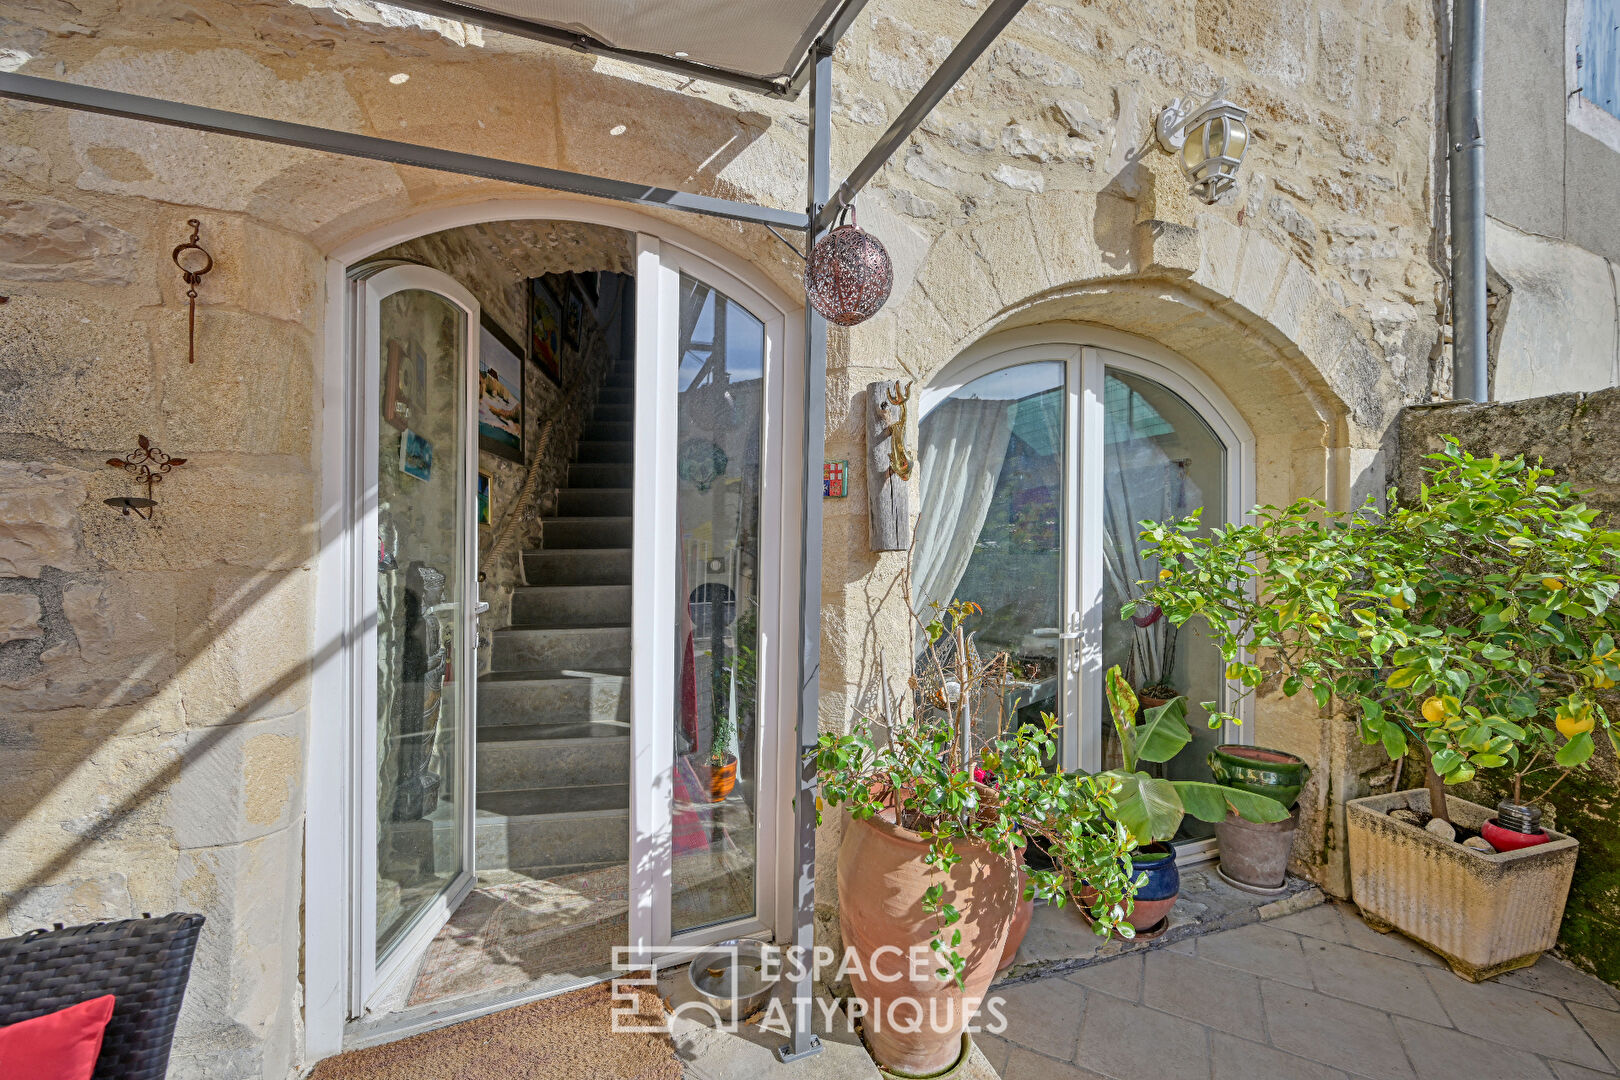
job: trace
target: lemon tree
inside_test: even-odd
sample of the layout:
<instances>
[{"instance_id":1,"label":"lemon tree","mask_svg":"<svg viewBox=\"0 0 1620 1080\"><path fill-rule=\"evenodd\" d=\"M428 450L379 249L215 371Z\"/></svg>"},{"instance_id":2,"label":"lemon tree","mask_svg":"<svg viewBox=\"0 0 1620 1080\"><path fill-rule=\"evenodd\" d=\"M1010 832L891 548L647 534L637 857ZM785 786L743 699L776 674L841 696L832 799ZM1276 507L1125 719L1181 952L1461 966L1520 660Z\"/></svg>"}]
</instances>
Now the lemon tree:
<instances>
[{"instance_id":1,"label":"lemon tree","mask_svg":"<svg viewBox=\"0 0 1620 1080\"><path fill-rule=\"evenodd\" d=\"M1425 482L1415 491L1389 493L1387 512L1369 502L1356 511L1334 512L1315 500L1255 508L1252 523L1200 533L1198 515L1167 522L1143 522L1146 553L1165 568L1140 600L1123 607L1127 618L1141 605L1158 604L1174 624L1203 619L1227 663L1226 676L1251 694L1272 679L1284 695L1309 692L1323 710L1336 698L1356 715L1361 737L1397 759L1414 750L1423 760L1433 808L1444 808L1444 785L1465 782L1482 770L1509 769L1517 802L1531 776L1553 785L1592 759L1596 737L1615 738L1603 702L1620 682L1620 534L1598 524L1598 513L1547 469L1519 458L1476 458L1450 437L1424 468ZM1238 719L1207 702L1211 726Z\"/></svg>"}]
</instances>

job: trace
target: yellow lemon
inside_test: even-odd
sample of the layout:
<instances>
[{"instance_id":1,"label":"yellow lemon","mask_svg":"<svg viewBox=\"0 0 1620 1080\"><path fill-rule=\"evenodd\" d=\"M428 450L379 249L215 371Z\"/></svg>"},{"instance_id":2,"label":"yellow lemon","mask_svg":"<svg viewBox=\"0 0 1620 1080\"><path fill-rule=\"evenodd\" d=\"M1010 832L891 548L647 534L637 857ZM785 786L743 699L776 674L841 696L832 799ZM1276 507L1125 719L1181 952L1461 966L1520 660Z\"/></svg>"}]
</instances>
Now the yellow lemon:
<instances>
[{"instance_id":1,"label":"yellow lemon","mask_svg":"<svg viewBox=\"0 0 1620 1080\"><path fill-rule=\"evenodd\" d=\"M1169 568L1163 568L1159 573L1159 580L1168 580L1173 577L1173 571Z\"/></svg>"},{"instance_id":2,"label":"yellow lemon","mask_svg":"<svg viewBox=\"0 0 1620 1080\"><path fill-rule=\"evenodd\" d=\"M1408 609L1410 605L1403 593L1396 593L1391 597L1389 602L1391 607L1396 610L1403 611Z\"/></svg>"},{"instance_id":3,"label":"yellow lemon","mask_svg":"<svg viewBox=\"0 0 1620 1080\"><path fill-rule=\"evenodd\" d=\"M1595 722L1589 705L1578 716L1568 716L1561 712L1557 716L1555 722L1558 731L1567 739L1572 739L1581 734L1592 730Z\"/></svg>"},{"instance_id":4,"label":"yellow lemon","mask_svg":"<svg viewBox=\"0 0 1620 1080\"><path fill-rule=\"evenodd\" d=\"M1564 581L1557 577L1548 576L1541 579L1542 586L1550 591L1558 591L1562 590L1566 587Z\"/></svg>"},{"instance_id":5,"label":"yellow lemon","mask_svg":"<svg viewBox=\"0 0 1620 1080\"><path fill-rule=\"evenodd\" d=\"M1443 721L1447 713L1446 705L1439 696L1430 696L1422 703L1421 712L1426 721L1437 724Z\"/></svg>"}]
</instances>

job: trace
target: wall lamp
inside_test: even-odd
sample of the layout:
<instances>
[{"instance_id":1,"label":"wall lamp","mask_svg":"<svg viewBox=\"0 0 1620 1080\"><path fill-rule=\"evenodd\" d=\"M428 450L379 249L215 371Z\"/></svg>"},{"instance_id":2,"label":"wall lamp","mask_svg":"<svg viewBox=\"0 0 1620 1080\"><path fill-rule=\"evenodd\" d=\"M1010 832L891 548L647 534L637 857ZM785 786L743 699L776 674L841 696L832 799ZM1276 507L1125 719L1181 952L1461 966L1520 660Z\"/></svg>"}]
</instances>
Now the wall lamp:
<instances>
[{"instance_id":1,"label":"wall lamp","mask_svg":"<svg viewBox=\"0 0 1620 1080\"><path fill-rule=\"evenodd\" d=\"M1236 184L1236 176L1248 144L1247 110L1226 99L1227 83L1223 80L1212 97L1196 109L1191 99L1177 98L1160 113L1156 125L1157 137L1162 150L1179 156L1182 169L1191 182L1190 193L1211 205Z\"/></svg>"}]
</instances>

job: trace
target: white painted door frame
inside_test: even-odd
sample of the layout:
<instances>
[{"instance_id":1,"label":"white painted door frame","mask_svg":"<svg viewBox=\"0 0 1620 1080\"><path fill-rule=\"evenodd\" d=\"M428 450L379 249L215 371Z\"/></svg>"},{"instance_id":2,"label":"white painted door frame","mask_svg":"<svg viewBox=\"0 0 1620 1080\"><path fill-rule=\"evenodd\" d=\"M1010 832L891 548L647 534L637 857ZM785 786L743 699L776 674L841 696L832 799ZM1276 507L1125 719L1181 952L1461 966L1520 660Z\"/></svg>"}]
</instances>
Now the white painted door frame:
<instances>
[{"instance_id":1,"label":"white painted door frame","mask_svg":"<svg viewBox=\"0 0 1620 1080\"><path fill-rule=\"evenodd\" d=\"M1065 375L1065 470L1061 533L1064 538L1061 621L1066 635L1060 661L1061 683L1060 708L1066 736L1061 743L1064 768L1100 769L1105 711L1102 664L1103 568L1100 556L1086 557L1102 550L1104 522L1105 382L1109 368L1137 374L1161 384L1185 400L1211 427L1227 449L1225 474L1226 524L1244 522L1255 499L1254 437L1239 413L1204 374L1180 356L1149 341L1114 331L1074 323L1005 332L980 342L948 363L921 394L920 416L925 416L954 392L981 377L1006 368L1042 362L1063 364ZM1224 705L1245 721L1222 730L1226 742L1253 742L1252 702L1237 684L1227 682ZM1181 844L1182 858L1194 860L1214 854L1213 839Z\"/></svg>"},{"instance_id":2,"label":"white painted door frame","mask_svg":"<svg viewBox=\"0 0 1620 1080\"><path fill-rule=\"evenodd\" d=\"M376 678L358 646L376 622L375 591L365 594L355 572L362 493L349 464L375 447L357 427L363 388L347 363L358 334L347 277L350 267L399 243L428 233L479 223L513 220L572 221L623 229L634 236L638 276L650 258L664 278L668 268L686 269L752 310L769 328L767 432L761 478L772 488L762 493L761 565L774 571L774 581L761 574L761 723L774 741L775 783L761 777L760 863L757 920L760 933L789 925L787 877L792 873L791 817L773 797L796 782L791 739L778 738L780 723L791 724L798 681L797 622L800 483L806 471L797 460L803 422L801 302L773 285L744 258L694 233L631 208L549 195L433 208L396 221L332 249L327 258L320 420L315 452L321 467L320 528L306 788L304 963L304 1061L308 1064L341 1051L350 1014L357 832L350 825L366 812L354 774L356 717L366 717L362 687ZM673 485L652 486L673 464L673 452L643 470L642 426L638 423L635 513L639 520L649 499L655 515L673 512ZM643 316L644 288L638 280L638 409L645 385L662 377L646 364L656 342L641 337L657 330ZM632 662L652 666L654 685L674 686L673 649L661 675L654 643L632 631ZM653 901L631 912L647 943L668 940L667 881L664 919L653 921ZM641 695L640 666L632 693L636 717L652 707L650 724L672 738L671 717ZM639 790L631 797L632 842L658 811ZM638 590L633 605L645 604L641 592L670 593L647 618L667 609L666 629L674 627L674 590ZM672 356L678 324L671 304L663 338ZM669 394L669 428L653 426L653 439L673 438L674 397ZM634 565L650 557L638 526ZM774 604L775 619L766 622L764 605ZM772 544L779 557L767 563ZM665 552L673 558L672 536Z\"/></svg>"},{"instance_id":3,"label":"white painted door frame","mask_svg":"<svg viewBox=\"0 0 1620 1080\"><path fill-rule=\"evenodd\" d=\"M786 904L791 817L776 795L792 788L794 740L767 719L794 715L797 574L789 539L796 545L801 468L797 468L798 429L789 432L788 415L803 416L801 350L790 346L800 338L788 332L789 314L744 280L674 244L646 234L636 236L638 376L636 394L632 665L633 736L631 769L630 948L635 964L668 963L677 952L740 936L771 935L790 925ZM674 732L671 704L678 699L674 630L679 602L671 559L679 529L677 514L679 291L682 276L703 282L760 320L764 329L759 568L777 568L769 578L760 573L758 752L767 772L756 778L756 890L754 915L677 935L672 929Z\"/></svg>"},{"instance_id":4,"label":"white painted door frame","mask_svg":"<svg viewBox=\"0 0 1620 1080\"><path fill-rule=\"evenodd\" d=\"M358 437L350 469L359 498L354 507L351 579L355 588L350 610L368 613L354 639L355 670L373 674L353 681L351 784L357 796L352 821L357 833L351 854L350 1013L358 1016L376 996L407 974L474 883L474 838L476 694L477 648L477 594L476 485L480 304L464 286L440 271L423 266L396 265L351 279L352 310L357 322L352 367L355 383L353 429ZM461 565L460 610L453 634L456 709L460 727L454 782L462 797L455 824L461 859L451 883L411 923L382 958L376 952L378 849L377 707L378 631L379 466L381 301L392 295L412 290L429 292L453 303L463 314L462 437L454 463L460 466L464 506L457 541Z\"/></svg>"}]
</instances>

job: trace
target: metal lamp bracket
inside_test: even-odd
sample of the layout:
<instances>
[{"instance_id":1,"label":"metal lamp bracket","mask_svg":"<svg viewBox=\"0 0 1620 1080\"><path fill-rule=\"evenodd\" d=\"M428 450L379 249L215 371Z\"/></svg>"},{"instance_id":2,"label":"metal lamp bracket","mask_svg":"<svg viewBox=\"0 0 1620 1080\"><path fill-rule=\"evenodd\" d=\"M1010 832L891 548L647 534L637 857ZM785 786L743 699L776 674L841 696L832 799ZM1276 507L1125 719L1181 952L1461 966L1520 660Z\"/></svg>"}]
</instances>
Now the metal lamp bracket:
<instances>
[{"instance_id":1,"label":"metal lamp bracket","mask_svg":"<svg viewBox=\"0 0 1620 1080\"><path fill-rule=\"evenodd\" d=\"M1177 154L1184 146L1187 135L1186 127L1188 119L1196 112L1195 104L1192 99L1178 97L1174 99L1160 113L1156 123L1156 134L1159 145L1166 153Z\"/></svg>"}]
</instances>

